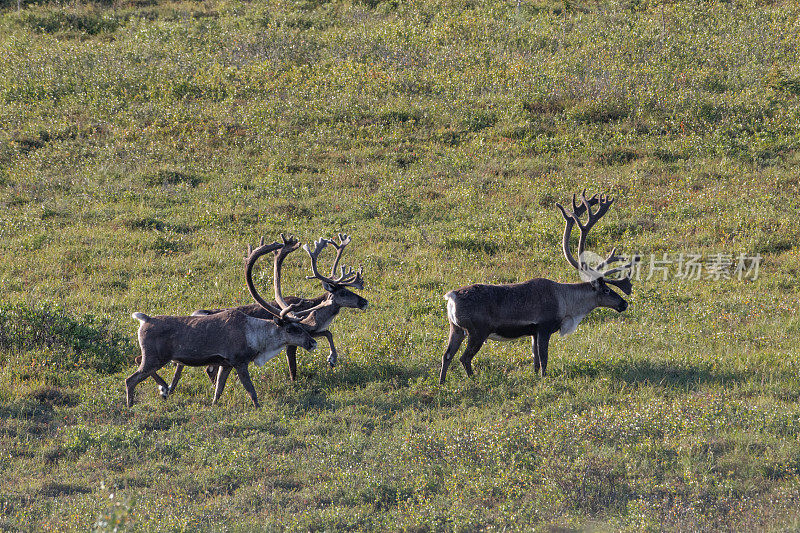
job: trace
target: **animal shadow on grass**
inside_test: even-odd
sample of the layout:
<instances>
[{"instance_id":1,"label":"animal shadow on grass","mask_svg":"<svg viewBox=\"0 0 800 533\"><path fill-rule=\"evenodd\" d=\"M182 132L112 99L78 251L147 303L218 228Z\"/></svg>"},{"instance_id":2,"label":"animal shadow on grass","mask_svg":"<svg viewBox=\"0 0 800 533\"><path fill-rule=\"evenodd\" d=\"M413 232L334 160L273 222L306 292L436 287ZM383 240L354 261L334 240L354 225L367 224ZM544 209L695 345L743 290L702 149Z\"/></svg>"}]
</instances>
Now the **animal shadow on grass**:
<instances>
[{"instance_id":1,"label":"animal shadow on grass","mask_svg":"<svg viewBox=\"0 0 800 533\"><path fill-rule=\"evenodd\" d=\"M351 361L331 371L314 372L299 378L299 390L292 400L284 399L284 403L291 403L295 409L303 412L311 410L334 410L347 406L358 404L368 405L371 409L377 409L388 414L407 407L415 402L415 397L407 394L391 394L392 391L408 388L412 382L428 373L426 369L411 367L391 362L366 364ZM333 400L328 397L331 392L341 389L359 389L372 386L377 387L371 394L356 393L351 400ZM388 394L383 394L380 390L385 390Z\"/></svg>"},{"instance_id":2,"label":"animal shadow on grass","mask_svg":"<svg viewBox=\"0 0 800 533\"><path fill-rule=\"evenodd\" d=\"M76 405L77 401L76 396L63 392L57 388L44 387L32 392L23 398L0 407L0 418L6 419L8 418L25 419L38 424L46 424L52 421L54 414L54 408L57 406L67 407Z\"/></svg>"},{"instance_id":3,"label":"animal shadow on grass","mask_svg":"<svg viewBox=\"0 0 800 533\"><path fill-rule=\"evenodd\" d=\"M411 381L428 374L427 369L410 367L392 362L373 363L368 365L353 361L336 368L334 371L317 374L315 378L321 386L330 387L338 387L343 386L347 387L362 386L376 382L391 382L394 387L407 387Z\"/></svg>"},{"instance_id":4,"label":"animal shadow on grass","mask_svg":"<svg viewBox=\"0 0 800 533\"><path fill-rule=\"evenodd\" d=\"M40 487L39 492L42 496L49 497L69 496L77 494L88 494L92 492L92 489L81 485L70 484L48 481Z\"/></svg>"},{"instance_id":5,"label":"animal shadow on grass","mask_svg":"<svg viewBox=\"0 0 800 533\"><path fill-rule=\"evenodd\" d=\"M277 378L281 383L269 394L278 394L275 390L296 390L295 408L302 410L322 410L338 408L337 403L327 399L327 393L341 388L350 389L364 387L374 383L389 382L392 389L407 388L412 381L429 374L428 369L411 367L391 362L364 364L352 360L333 369L326 369L319 371L309 367L301 368L298 372L298 381L293 385L285 379L284 372ZM142 422L141 426L146 429L162 429L166 426L170 427L174 424L180 425L184 423L185 419L167 420L160 417L149 424ZM208 391L213 391L213 386L205 379L201 379L202 387L208 387ZM238 382L237 376L233 375L228 382L228 388L233 383ZM175 394L187 393L183 390Z\"/></svg>"},{"instance_id":6,"label":"animal shadow on grass","mask_svg":"<svg viewBox=\"0 0 800 533\"><path fill-rule=\"evenodd\" d=\"M565 362L561 370L554 372L565 377L572 377L585 376L589 377L604 376L633 385L650 385L674 389L695 390L704 384L711 384L740 383L745 381L745 376L737 372L713 370L702 365L694 365L688 366L678 362L641 360L599 361L585 361Z\"/></svg>"}]
</instances>

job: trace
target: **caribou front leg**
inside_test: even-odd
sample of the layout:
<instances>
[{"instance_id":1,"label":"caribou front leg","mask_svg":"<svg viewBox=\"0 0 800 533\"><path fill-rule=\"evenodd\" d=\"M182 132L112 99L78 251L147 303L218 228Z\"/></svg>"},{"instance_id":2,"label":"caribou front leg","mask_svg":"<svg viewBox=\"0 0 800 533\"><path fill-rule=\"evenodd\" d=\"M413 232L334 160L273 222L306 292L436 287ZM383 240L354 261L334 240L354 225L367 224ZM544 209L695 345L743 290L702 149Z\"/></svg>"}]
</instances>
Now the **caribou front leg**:
<instances>
[{"instance_id":1,"label":"caribou front leg","mask_svg":"<svg viewBox=\"0 0 800 533\"><path fill-rule=\"evenodd\" d=\"M248 393L253 403L254 407L258 408L260 407L254 386L251 379L248 368L247 362L236 367L235 368L240 381Z\"/></svg>"},{"instance_id":2,"label":"caribou front leg","mask_svg":"<svg viewBox=\"0 0 800 533\"><path fill-rule=\"evenodd\" d=\"M548 348L549 340L553 332L543 328L537 330L535 337L535 350L541 365L541 373L542 377L546 377L546 372L548 357Z\"/></svg>"},{"instance_id":3,"label":"caribou front leg","mask_svg":"<svg viewBox=\"0 0 800 533\"><path fill-rule=\"evenodd\" d=\"M289 368L290 377L291 381L296 381L297 375L297 364L296 359L297 347L292 345L286 345L286 353L287 361Z\"/></svg>"},{"instance_id":4,"label":"caribou front leg","mask_svg":"<svg viewBox=\"0 0 800 533\"><path fill-rule=\"evenodd\" d=\"M327 330L321 333L317 334L326 338L330 346L330 353L327 360L331 368L335 367L338 357L338 353L334 343L332 334Z\"/></svg>"}]
</instances>

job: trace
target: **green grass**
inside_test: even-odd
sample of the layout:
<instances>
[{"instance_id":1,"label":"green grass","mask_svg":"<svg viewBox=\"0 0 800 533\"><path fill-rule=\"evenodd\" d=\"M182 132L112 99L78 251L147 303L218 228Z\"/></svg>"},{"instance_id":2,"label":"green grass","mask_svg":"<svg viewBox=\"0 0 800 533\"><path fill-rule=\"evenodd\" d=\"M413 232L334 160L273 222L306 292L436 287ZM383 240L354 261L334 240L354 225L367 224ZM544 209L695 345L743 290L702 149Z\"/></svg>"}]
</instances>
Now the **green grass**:
<instances>
[{"instance_id":1,"label":"green grass","mask_svg":"<svg viewBox=\"0 0 800 533\"><path fill-rule=\"evenodd\" d=\"M798 351L800 127L799 8L788 1L476 1L123 1L95 3L0 2L0 524L8 530L409 530L793 530L800 527L800 362ZM291 384L283 359L252 371L262 408L254 411L236 379L216 407L203 371L188 369L176 395L162 402L152 380L139 385L134 409L125 408L123 383L138 352L132 312L187 314L195 309L249 303L241 269L245 247L290 232L306 242L345 231L354 237L343 262L364 266L368 312L343 312L333 325L341 363L334 371L326 367L327 347L298 358L300 381ZM589 248L604 255L613 245L644 254L762 254L759 279L647 280L647 262L624 314L595 310L571 336L551 342L548 378L535 377L529 341L486 344L476 357L474 381L454 364L443 387L437 376L447 334L443 293L473 282L513 282L539 276L577 282L560 249L563 222L554 204L583 189L612 192L618 201L589 238ZM315 296L321 288L304 278L309 268L300 251L286 261L284 292ZM269 287L269 268L256 281Z\"/></svg>"}]
</instances>

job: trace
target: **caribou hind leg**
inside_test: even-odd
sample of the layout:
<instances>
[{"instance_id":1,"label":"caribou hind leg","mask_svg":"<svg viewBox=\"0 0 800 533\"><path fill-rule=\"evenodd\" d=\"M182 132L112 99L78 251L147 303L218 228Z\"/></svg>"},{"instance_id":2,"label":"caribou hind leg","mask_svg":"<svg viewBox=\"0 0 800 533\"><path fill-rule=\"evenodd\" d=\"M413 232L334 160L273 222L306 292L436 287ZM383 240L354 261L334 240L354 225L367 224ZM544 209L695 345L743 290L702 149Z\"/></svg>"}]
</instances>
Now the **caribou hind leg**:
<instances>
[{"instance_id":1,"label":"caribou hind leg","mask_svg":"<svg viewBox=\"0 0 800 533\"><path fill-rule=\"evenodd\" d=\"M177 386L181 376L184 365L180 363L176 363L176 368L175 373L171 382L166 391L166 395L163 395L165 398L173 392Z\"/></svg>"},{"instance_id":2,"label":"caribou hind leg","mask_svg":"<svg viewBox=\"0 0 800 533\"><path fill-rule=\"evenodd\" d=\"M181 377L184 365L180 363L176 363L176 370L171 382L168 386L157 374L152 375L159 384L159 389L162 397L165 399L174 392ZM207 366L205 370L213 386L216 382L216 378L219 367L215 366ZM192 315L195 316L205 316L203 315Z\"/></svg>"},{"instance_id":3,"label":"caribou hind leg","mask_svg":"<svg viewBox=\"0 0 800 533\"><path fill-rule=\"evenodd\" d=\"M125 380L126 390L126 398L127 406L130 407L133 405L134 393L135 387L141 382L152 375L160 387L166 388L167 384L156 372L163 366L163 363L159 364L154 362L146 357L142 357L140 365L136 371Z\"/></svg>"},{"instance_id":4,"label":"caribou hind leg","mask_svg":"<svg viewBox=\"0 0 800 533\"><path fill-rule=\"evenodd\" d=\"M448 341L448 345L442 359L442 365L440 373L440 384L444 384L447 370L452 359L460 347L465 337L465 331L451 322L450 325L450 332Z\"/></svg>"},{"instance_id":5,"label":"caribou hind leg","mask_svg":"<svg viewBox=\"0 0 800 533\"><path fill-rule=\"evenodd\" d=\"M218 374L215 380L215 389L214 398L211 405L215 405L219 399L223 391L229 374L231 370L231 367L225 366L218 367L214 367L219 369Z\"/></svg>"},{"instance_id":6,"label":"caribou hind leg","mask_svg":"<svg viewBox=\"0 0 800 533\"><path fill-rule=\"evenodd\" d=\"M477 353L488 337L488 335L482 333L480 334L473 332L468 334L469 336L466 347L460 358L460 360L468 376L472 378L473 372L471 362L476 353Z\"/></svg>"},{"instance_id":7,"label":"caribou hind leg","mask_svg":"<svg viewBox=\"0 0 800 533\"><path fill-rule=\"evenodd\" d=\"M166 400L170 392L169 388L165 380L159 376L155 371L151 375L158 385L159 389L159 393L162 398Z\"/></svg>"}]
</instances>

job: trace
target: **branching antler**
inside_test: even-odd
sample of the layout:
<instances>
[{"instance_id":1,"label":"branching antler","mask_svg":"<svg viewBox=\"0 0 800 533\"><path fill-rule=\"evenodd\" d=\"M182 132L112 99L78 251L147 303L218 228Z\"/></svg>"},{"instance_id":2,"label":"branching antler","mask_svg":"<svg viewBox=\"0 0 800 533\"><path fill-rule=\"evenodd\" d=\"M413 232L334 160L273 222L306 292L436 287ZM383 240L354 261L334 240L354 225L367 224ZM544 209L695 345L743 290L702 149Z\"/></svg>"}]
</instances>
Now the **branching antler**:
<instances>
[{"instance_id":1,"label":"branching antler","mask_svg":"<svg viewBox=\"0 0 800 533\"><path fill-rule=\"evenodd\" d=\"M338 236L340 242L337 244L333 239L327 239L328 243L332 245L337 251L335 260L332 267L330 276L332 277L336 275L336 271L343 251L346 246L351 242L351 238L346 234L339 233Z\"/></svg>"},{"instance_id":2,"label":"branching antler","mask_svg":"<svg viewBox=\"0 0 800 533\"><path fill-rule=\"evenodd\" d=\"M315 241L313 250L307 245L303 245L303 249L307 252L311 259L311 265L313 276L307 276L306 279L318 279L328 284L336 286L351 286L359 289L363 288L363 266L356 271L349 267L341 267L339 278L333 278L344 248L351 241L350 237L345 234L339 234L339 244L332 240L323 238ZM319 273L317 262L320 254L330 243L337 251L330 277L327 277Z\"/></svg>"},{"instance_id":3,"label":"branching antler","mask_svg":"<svg viewBox=\"0 0 800 533\"><path fill-rule=\"evenodd\" d=\"M576 194L572 199L572 210L570 214L560 203L556 204L565 219L565 227L563 241L563 249L565 257L570 264L579 271L581 277L594 279L601 278L608 283L615 285L629 295L631 291L631 284L628 277L618 280L607 279L612 275L630 268L638 261L638 257L634 257L632 261L625 265L607 269L612 264L626 259L616 254L616 248L614 248L606 259L594 268L585 263L584 255L587 236L592 227L605 215L615 200L606 194L596 194L587 199L585 190L581 193L580 204L576 199ZM578 226L580 232L577 259L572 255L570 244L571 233L574 225ZM580 216L587 212L587 221L583 223ZM596 211L591 211L594 205L598 206Z\"/></svg>"},{"instance_id":4,"label":"branching antler","mask_svg":"<svg viewBox=\"0 0 800 533\"><path fill-rule=\"evenodd\" d=\"M559 203L555 204L560 210L565 220L565 227L562 247L566 259L572 266L580 272L582 269L581 265L574 257L571 252L570 243L571 234L577 218L581 216L586 208L583 204L576 204L576 197L573 193L572 203L573 209L572 214L568 214L564 207ZM596 205L598 201L596 194L586 201L587 206ZM581 197L585 199L585 189Z\"/></svg>"}]
</instances>

